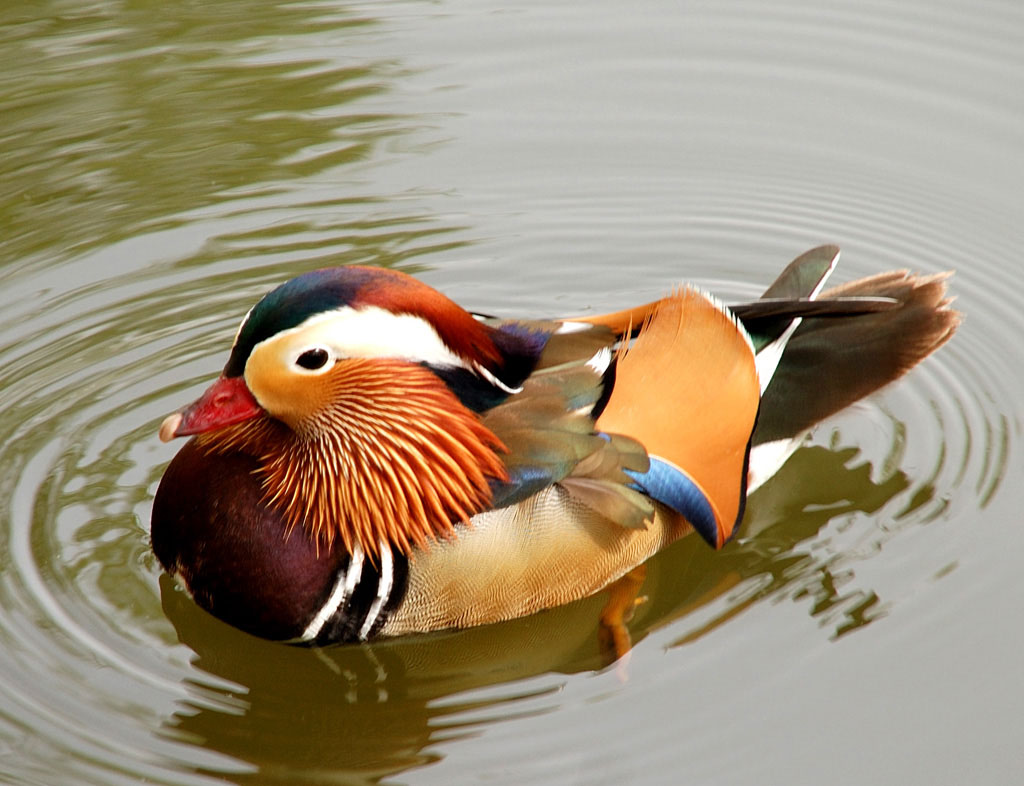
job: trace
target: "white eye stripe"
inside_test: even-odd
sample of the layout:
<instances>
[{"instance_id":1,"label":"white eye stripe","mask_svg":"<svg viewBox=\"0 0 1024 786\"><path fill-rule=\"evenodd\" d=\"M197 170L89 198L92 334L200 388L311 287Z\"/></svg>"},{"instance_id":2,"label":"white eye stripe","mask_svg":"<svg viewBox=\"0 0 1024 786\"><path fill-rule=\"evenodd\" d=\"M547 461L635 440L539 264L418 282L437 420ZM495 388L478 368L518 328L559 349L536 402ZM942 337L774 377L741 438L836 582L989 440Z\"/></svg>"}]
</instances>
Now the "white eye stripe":
<instances>
[{"instance_id":1,"label":"white eye stripe","mask_svg":"<svg viewBox=\"0 0 1024 786\"><path fill-rule=\"evenodd\" d=\"M297 361L304 352L323 347L333 358L356 358L393 357L440 366L472 368L446 345L430 323L418 316L407 314L395 314L379 307L371 306L356 309L346 306L330 311L314 315L296 327L277 334L270 341L279 341L284 337L294 356L293 361Z\"/></svg>"},{"instance_id":2,"label":"white eye stripe","mask_svg":"<svg viewBox=\"0 0 1024 786\"><path fill-rule=\"evenodd\" d=\"M336 310L310 317L297 329L310 331L341 357L400 357L436 365L454 365L468 367L466 363L448 347L427 320L412 314L396 314L376 306L370 306L357 310L346 306Z\"/></svg>"}]
</instances>

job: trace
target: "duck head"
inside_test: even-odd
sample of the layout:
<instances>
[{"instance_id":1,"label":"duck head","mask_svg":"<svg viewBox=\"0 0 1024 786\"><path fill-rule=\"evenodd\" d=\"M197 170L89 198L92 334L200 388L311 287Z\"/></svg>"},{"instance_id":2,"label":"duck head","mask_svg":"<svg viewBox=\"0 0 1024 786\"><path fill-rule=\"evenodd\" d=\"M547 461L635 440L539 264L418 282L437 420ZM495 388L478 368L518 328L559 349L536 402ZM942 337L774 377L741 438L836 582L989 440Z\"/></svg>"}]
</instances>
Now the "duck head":
<instances>
[{"instance_id":1,"label":"duck head","mask_svg":"<svg viewBox=\"0 0 1024 786\"><path fill-rule=\"evenodd\" d=\"M194 404L166 418L159 432L164 441L191 434L208 454L239 451L257 458L266 504L279 507L291 527L300 526L328 549L339 536L349 553L358 546L370 557L391 546L405 552L443 535L490 504L492 482L507 478L501 441L483 425L477 412L515 392L539 352L539 346L510 346L510 337L480 321L434 289L402 273L383 269L348 267L314 271L287 282L262 298L242 320L222 375Z\"/></svg>"}]
</instances>

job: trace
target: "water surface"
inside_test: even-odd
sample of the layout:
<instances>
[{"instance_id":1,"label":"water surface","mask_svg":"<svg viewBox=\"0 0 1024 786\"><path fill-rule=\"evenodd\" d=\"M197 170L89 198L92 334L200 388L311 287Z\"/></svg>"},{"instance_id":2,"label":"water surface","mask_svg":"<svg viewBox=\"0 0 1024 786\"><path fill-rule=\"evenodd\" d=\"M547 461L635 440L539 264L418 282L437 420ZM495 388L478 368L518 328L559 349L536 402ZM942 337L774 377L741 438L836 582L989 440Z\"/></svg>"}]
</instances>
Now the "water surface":
<instances>
[{"instance_id":1,"label":"water surface","mask_svg":"<svg viewBox=\"0 0 1024 786\"><path fill-rule=\"evenodd\" d=\"M503 3L489 0L358 4L339 0L130 3L47 0L0 9L0 110L0 543L0 780L13 783L799 783L1013 783L1024 768L1019 610L1022 372L1019 250L1024 242L1024 12L1015 2L881 2ZM155 439L161 417L195 397L221 368L237 322L256 298L283 279L326 264L370 263L406 269L480 312L538 317L619 308L690 280L731 301L756 296L791 257L825 241L843 246L842 280L891 268L958 272L950 285L967 320L953 342L900 383L822 425L782 473L753 497L740 537L720 554L685 539L651 561L628 660L609 667L596 642L600 597L504 625L317 652L257 641L208 618L163 577L148 548L149 505L174 448Z\"/></svg>"}]
</instances>

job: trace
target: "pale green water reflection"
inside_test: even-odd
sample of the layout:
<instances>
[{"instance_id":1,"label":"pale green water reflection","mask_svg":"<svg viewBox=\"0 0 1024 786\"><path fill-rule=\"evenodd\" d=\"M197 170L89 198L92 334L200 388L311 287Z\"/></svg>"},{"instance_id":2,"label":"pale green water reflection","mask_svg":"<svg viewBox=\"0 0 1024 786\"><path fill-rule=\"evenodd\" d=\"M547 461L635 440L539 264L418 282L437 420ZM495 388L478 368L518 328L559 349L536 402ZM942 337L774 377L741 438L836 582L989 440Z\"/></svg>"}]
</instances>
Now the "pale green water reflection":
<instances>
[{"instance_id":1,"label":"pale green water reflection","mask_svg":"<svg viewBox=\"0 0 1024 786\"><path fill-rule=\"evenodd\" d=\"M200 612L165 576L160 583L165 611L183 641L198 653L193 665L233 687L196 685L189 701L168 720L166 732L172 739L201 740L204 746L256 766L260 782L290 782L296 771L319 770L357 772L368 777L394 773L432 761L431 745L441 740L472 739L479 727L509 718L556 711L561 674L577 674L609 666L598 644L595 624L604 601L599 597L529 618L472 630L408 638L381 644L331 648L315 652L255 641ZM741 547L716 555L695 539L682 543L648 563L646 598L633 620L634 644L642 642L649 630L675 619L685 633L669 647L688 645L762 599L814 600L809 612L838 637L877 618L880 599L869 591L839 589L844 559L823 560L802 545L835 518L857 511L874 513L907 489L910 480L900 472L877 484L870 479L870 467L854 460L853 452L808 448L793 461L782 476L759 495L747 528L765 528ZM691 630L688 618L731 592L725 611ZM503 683L510 686L490 700L444 700L464 692ZM461 716L475 710L483 716L467 723ZM630 669L625 662L617 672L628 681ZM555 678L539 684L530 681L548 674ZM527 700L547 706L521 707Z\"/></svg>"},{"instance_id":2,"label":"pale green water reflection","mask_svg":"<svg viewBox=\"0 0 1024 786\"><path fill-rule=\"evenodd\" d=\"M1009 783L1020 773L1019 596L1022 350L1018 250L1024 242L1024 12L1013 2L809 3L573 4L474 2L128 2L7 3L0 11L0 433L0 781L12 783L794 783ZM327 264L371 263L407 269L480 312L542 316L608 309L651 298L685 278L732 300L754 296L794 254L827 240L844 246L843 279L894 267L958 271L951 285L967 318L957 339L899 385L822 426L781 475L752 498L740 538L719 554L686 540L652 560L633 622L631 658L608 669L595 630L600 597L505 625L318 652L255 641L208 618L162 577L147 544L151 495L174 449L155 440L161 417L192 398L219 371L238 320L262 292L292 275Z\"/></svg>"}]
</instances>

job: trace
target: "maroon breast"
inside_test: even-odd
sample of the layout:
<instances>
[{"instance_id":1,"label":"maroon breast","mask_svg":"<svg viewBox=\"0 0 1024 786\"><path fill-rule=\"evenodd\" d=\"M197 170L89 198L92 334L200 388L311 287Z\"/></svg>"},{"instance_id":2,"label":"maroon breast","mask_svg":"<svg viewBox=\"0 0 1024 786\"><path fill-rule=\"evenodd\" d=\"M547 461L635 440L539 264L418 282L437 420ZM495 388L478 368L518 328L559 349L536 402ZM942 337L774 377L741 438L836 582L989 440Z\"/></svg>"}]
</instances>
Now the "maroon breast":
<instances>
[{"instance_id":1,"label":"maroon breast","mask_svg":"<svg viewBox=\"0 0 1024 786\"><path fill-rule=\"evenodd\" d=\"M339 573L350 561L343 549L318 548L300 527L291 532L275 509L264 504L254 458L240 454L207 456L192 439L182 448L167 469L155 496L151 527L152 547L166 570L182 579L199 605L226 622L261 637L280 640L299 637L314 614L324 606Z\"/></svg>"}]
</instances>

